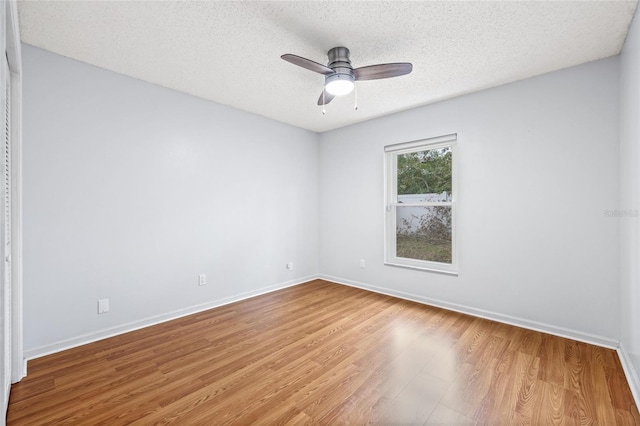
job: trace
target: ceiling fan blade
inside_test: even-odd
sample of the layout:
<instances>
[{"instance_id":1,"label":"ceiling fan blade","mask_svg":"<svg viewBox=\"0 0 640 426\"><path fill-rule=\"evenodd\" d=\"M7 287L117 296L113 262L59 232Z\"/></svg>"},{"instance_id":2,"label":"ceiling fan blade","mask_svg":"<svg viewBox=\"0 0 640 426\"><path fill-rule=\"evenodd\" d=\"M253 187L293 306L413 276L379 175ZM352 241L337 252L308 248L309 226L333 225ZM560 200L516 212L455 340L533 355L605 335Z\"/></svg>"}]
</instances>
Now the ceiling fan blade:
<instances>
[{"instance_id":1,"label":"ceiling fan blade","mask_svg":"<svg viewBox=\"0 0 640 426\"><path fill-rule=\"evenodd\" d=\"M355 80L371 80L395 77L405 75L411 73L412 69L412 63L389 63L387 64L379 64L357 68L353 70Z\"/></svg>"},{"instance_id":2,"label":"ceiling fan blade","mask_svg":"<svg viewBox=\"0 0 640 426\"><path fill-rule=\"evenodd\" d=\"M284 60L289 62L293 64L304 68L321 74L326 75L334 73L332 69L326 66L308 59L296 55L290 54L285 54L280 57Z\"/></svg>"},{"instance_id":3,"label":"ceiling fan blade","mask_svg":"<svg viewBox=\"0 0 640 426\"><path fill-rule=\"evenodd\" d=\"M328 104L332 100L334 99L335 95L333 95L324 90L321 94L319 98L317 103L319 106Z\"/></svg>"}]
</instances>

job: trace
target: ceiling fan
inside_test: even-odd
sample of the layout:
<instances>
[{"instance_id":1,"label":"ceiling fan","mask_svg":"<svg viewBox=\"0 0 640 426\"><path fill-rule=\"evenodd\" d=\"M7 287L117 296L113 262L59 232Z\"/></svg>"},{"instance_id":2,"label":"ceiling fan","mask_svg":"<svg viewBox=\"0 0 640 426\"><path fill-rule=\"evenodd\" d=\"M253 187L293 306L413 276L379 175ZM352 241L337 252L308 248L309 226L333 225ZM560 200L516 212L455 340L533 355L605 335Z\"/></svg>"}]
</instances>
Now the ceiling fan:
<instances>
[{"instance_id":1,"label":"ceiling fan","mask_svg":"<svg viewBox=\"0 0 640 426\"><path fill-rule=\"evenodd\" d=\"M328 65L326 66L311 60L292 54L285 54L280 57L291 63L312 71L325 75L325 87L318 100L318 105L325 105L332 101L335 96L341 96L349 93L354 89L355 81L383 79L400 76L408 74L412 71L412 64L404 62L402 63L391 63L372 65L353 69L349 56L351 51L345 47L334 47L328 51Z\"/></svg>"}]
</instances>

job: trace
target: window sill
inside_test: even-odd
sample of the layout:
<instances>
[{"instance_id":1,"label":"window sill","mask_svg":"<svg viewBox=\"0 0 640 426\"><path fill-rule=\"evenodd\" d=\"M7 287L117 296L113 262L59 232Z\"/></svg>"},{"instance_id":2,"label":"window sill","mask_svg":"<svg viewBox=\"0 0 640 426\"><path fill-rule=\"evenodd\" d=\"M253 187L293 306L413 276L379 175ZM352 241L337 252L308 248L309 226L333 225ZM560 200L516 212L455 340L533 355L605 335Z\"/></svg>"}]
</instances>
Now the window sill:
<instances>
[{"instance_id":1,"label":"window sill","mask_svg":"<svg viewBox=\"0 0 640 426\"><path fill-rule=\"evenodd\" d=\"M395 267L424 271L437 273L452 276L458 276L458 271L451 271L440 269L427 267L423 267L411 265L395 263L388 262L384 262L385 265Z\"/></svg>"}]
</instances>

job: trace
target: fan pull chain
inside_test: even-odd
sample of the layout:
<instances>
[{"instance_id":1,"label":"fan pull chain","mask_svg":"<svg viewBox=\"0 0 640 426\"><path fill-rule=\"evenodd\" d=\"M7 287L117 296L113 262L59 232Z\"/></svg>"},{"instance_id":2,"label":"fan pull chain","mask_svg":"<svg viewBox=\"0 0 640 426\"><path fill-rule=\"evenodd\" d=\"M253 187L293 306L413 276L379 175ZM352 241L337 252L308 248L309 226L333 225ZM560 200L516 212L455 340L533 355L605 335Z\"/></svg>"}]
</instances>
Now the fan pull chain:
<instances>
[{"instance_id":1,"label":"fan pull chain","mask_svg":"<svg viewBox=\"0 0 640 426\"><path fill-rule=\"evenodd\" d=\"M358 110L358 103L357 88L357 84L354 83L354 90L355 102L354 109L357 110Z\"/></svg>"},{"instance_id":2,"label":"fan pull chain","mask_svg":"<svg viewBox=\"0 0 640 426\"><path fill-rule=\"evenodd\" d=\"M325 115L326 113L325 104L326 106L325 97L325 90L323 90L322 93L323 102L322 109L322 114Z\"/></svg>"}]
</instances>

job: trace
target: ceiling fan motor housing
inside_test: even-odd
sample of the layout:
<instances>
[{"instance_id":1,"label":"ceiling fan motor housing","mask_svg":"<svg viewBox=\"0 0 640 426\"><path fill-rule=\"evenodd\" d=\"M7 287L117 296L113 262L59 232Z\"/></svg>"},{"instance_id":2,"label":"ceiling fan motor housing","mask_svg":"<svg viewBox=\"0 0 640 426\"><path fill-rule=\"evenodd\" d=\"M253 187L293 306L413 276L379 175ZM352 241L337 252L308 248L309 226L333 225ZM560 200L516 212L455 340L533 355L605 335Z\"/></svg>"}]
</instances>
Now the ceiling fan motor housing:
<instances>
[{"instance_id":1,"label":"ceiling fan motor housing","mask_svg":"<svg viewBox=\"0 0 640 426\"><path fill-rule=\"evenodd\" d=\"M327 75L325 78L325 86L330 83L339 80L348 81L353 83L355 79L353 72L353 70L349 56L350 53L348 48L344 47L334 47L328 51L328 56L329 60L328 67L334 70L334 74Z\"/></svg>"},{"instance_id":2,"label":"ceiling fan motor housing","mask_svg":"<svg viewBox=\"0 0 640 426\"><path fill-rule=\"evenodd\" d=\"M328 67L334 70L336 74L346 74L353 77L353 70L349 56L350 53L348 48L344 47L334 47L328 51L328 56L329 60Z\"/></svg>"}]
</instances>

